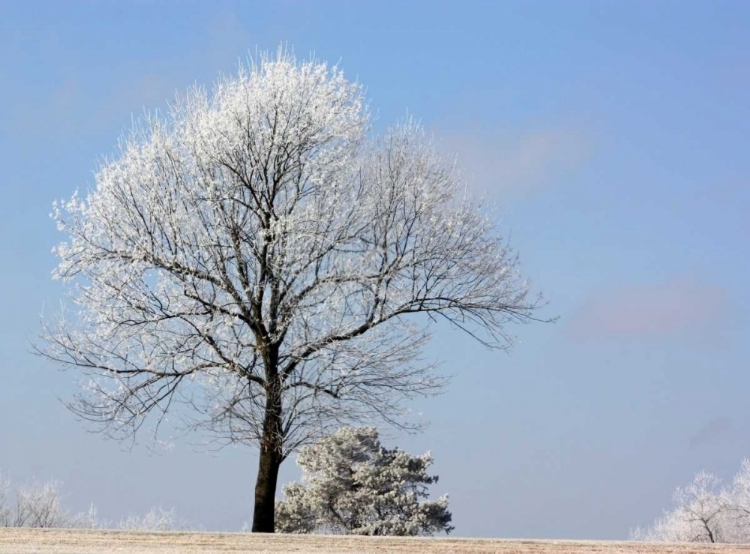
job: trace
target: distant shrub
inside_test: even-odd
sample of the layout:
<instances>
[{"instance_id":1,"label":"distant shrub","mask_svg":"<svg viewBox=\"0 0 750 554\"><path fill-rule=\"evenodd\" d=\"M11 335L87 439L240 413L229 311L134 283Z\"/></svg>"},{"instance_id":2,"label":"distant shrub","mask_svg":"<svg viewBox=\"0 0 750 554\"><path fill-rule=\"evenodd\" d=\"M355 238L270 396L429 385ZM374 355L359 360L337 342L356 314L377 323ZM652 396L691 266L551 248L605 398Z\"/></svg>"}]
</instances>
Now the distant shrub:
<instances>
[{"instance_id":1,"label":"distant shrub","mask_svg":"<svg viewBox=\"0 0 750 554\"><path fill-rule=\"evenodd\" d=\"M129 516L115 525L99 520L96 508L92 505L88 511L75 514L66 509L62 504L60 491L61 483L54 481L41 482L31 481L15 488L7 477L0 473L0 527L57 528L115 528L136 531L164 531L188 528L185 524L178 523L174 509L166 511L160 508L153 508L144 515Z\"/></svg>"}]
</instances>

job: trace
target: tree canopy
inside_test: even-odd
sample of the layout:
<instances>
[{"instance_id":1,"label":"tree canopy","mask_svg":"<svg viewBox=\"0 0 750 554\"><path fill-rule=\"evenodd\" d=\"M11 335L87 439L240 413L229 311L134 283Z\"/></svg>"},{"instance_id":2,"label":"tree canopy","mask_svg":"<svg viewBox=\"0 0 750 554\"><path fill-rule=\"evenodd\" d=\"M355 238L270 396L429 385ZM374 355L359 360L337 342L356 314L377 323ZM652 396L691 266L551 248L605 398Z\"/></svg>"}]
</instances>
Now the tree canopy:
<instances>
[{"instance_id":1,"label":"tree canopy","mask_svg":"<svg viewBox=\"0 0 750 554\"><path fill-rule=\"evenodd\" d=\"M406 402L415 396L436 393L444 383L420 357L432 321L443 320L494 348L505 348L512 342L506 324L529 321L537 304L517 267L517 256L462 185L455 165L444 162L418 124L407 120L378 137L372 133L361 85L346 80L341 70L315 61L301 62L282 51L219 81L211 94L199 86L176 98L165 115L154 114L137 124L121 142L119 153L101 163L93 190L56 205L53 216L67 239L55 249L60 262L54 276L69 283L75 310L45 324L43 354L81 373L81 393L69 405L74 412L117 438L131 437L150 415L157 428L168 414L192 427L206 429L223 442L252 444L260 449L254 530L273 531L274 496L279 466L290 453L344 425L378 419L401 427L413 424L403 417Z\"/></svg>"}]
</instances>

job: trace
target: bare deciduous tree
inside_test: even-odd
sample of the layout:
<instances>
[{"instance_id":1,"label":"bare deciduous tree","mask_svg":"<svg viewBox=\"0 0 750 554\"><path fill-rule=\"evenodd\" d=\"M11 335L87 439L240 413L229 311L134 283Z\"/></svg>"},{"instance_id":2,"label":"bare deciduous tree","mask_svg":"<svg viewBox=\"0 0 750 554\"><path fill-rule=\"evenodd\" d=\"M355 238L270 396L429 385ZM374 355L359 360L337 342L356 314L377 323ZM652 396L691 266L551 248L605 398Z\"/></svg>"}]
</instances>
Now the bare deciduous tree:
<instances>
[{"instance_id":1,"label":"bare deciduous tree","mask_svg":"<svg viewBox=\"0 0 750 554\"><path fill-rule=\"evenodd\" d=\"M377 419L404 426L404 400L438 391L443 383L419 357L431 320L444 320L495 349L510 345L507 323L529 321L538 304L517 272L517 257L462 188L455 168L442 162L417 124L406 122L379 138L370 136L361 86L347 81L338 69L314 62L299 63L289 54L279 53L218 82L211 96L197 87L176 101L166 116L150 116L122 141L120 153L98 169L95 190L57 205L53 215L68 240L55 249L60 261L55 276L75 284L72 294L78 312L45 324L43 355L84 372L83 391L69 407L118 438L133 435L150 413L158 423L180 403L185 422L208 429L227 442L243 442L260 448L260 459L255 492L254 531L274 531L274 500L280 463L293 451L344 424Z\"/></svg>"},{"instance_id":2,"label":"bare deciduous tree","mask_svg":"<svg viewBox=\"0 0 750 554\"><path fill-rule=\"evenodd\" d=\"M20 486L12 487L11 481L0 472L0 527L61 528L91 529L96 528L114 528L132 531L161 531L189 529L189 525L177 517L174 509L152 508L143 515L131 515L116 522L99 520L97 508L92 504L88 511L75 514L63 506L60 492L61 483L57 481L30 481Z\"/></svg>"},{"instance_id":3,"label":"bare deciduous tree","mask_svg":"<svg viewBox=\"0 0 750 554\"><path fill-rule=\"evenodd\" d=\"M727 508L726 521L727 534L730 541L737 543L750 543L750 459L743 459L739 472L734 476L731 487L728 491L724 491L722 495L723 505Z\"/></svg>"},{"instance_id":4,"label":"bare deciduous tree","mask_svg":"<svg viewBox=\"0 0 750 554\"><path fill-rule=\"evenodd\" d=\"M0 527L63 528L67 527L78 528L92 528L97 526L96 518L97 514L96 509L92 506L88 512L73 514L63 507L60 494L60 483L55 481L40 482L32 481L17 488L11 493L11 481L0 474ZM8 503L12 495L13 501Z\"/></svg>"},{"instance_id":5,"label":"bare deciduous tree","mask_svg":"<svg viewBox=\"0 0 750 554\"><path fill-rule=\"evenodd\" d=\"M8 527L11 525L12 517L10 508L7 504L10 487L10 481L0 472L0 527Z\"/></svg>"},{"instance_id":6,"label":"bare deciduous tree","mask_svg":"<svg viewBox=\"0 0 750 554\"><path fill-rule=\"evenodd\" d=\"M674 495L674 508L667 512L648 529L636 529L632 534L633 539L662 542L738 543L750 543L750 460L743 460L740 470L735 476L730 487L720 489L720 480L712 474L704 471L697 473L692 484L686 487L678 487Z\"/></svg>"},{"instance_id":7,"label":"bare deciduous tree","mask_svg":"<svg viewBox=\"0 0 750 554\"><path fill-rule=\"evenodd\" d=\"M44 483L30 483L19 488L16 494L16 506L14 527L28 527L43 528L64 527L68 526L68 516L62 507L59 496L59 483L53 481Z\"/></svg>"}]
</instances>

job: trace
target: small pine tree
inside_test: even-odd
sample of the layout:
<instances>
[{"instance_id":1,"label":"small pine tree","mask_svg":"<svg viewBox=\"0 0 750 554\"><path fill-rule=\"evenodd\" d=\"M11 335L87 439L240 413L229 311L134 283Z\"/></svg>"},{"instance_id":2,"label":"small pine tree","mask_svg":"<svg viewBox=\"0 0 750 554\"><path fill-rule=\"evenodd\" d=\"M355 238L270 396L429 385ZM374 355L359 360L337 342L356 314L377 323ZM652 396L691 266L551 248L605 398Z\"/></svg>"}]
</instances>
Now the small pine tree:
<instances>
[{"instance_id":1,"label":"small pine tree","mask_svg":"<svg viewBox=\"0 0 750 554\"><path fill-rule=\"evenodd\" d=\"M296 462L303 471L302 483L290 483L284 487L284 499L276 502L277 531L289 533L329 532L339 534L382 535L431 535L438 532L450 533L452 516L448 509L448 495L443 495L435 502L423 501L428 497L427 486L438 481L438 477L427 475L426 470L433 462L429 452L421 456L412 456L398 449L387 449L381 446L377 429L370 427L355 428L345 427L315 444L302 448Z\"/></svg>"}]
</instances>

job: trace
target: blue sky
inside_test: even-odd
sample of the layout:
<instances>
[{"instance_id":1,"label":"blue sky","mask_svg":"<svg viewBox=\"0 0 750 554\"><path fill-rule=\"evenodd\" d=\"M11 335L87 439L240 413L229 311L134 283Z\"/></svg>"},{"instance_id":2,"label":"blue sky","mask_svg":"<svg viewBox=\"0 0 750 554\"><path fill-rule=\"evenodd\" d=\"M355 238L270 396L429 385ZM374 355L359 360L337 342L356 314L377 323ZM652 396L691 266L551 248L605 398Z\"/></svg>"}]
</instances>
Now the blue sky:
<instances>
[{"instance_id":1,"label":"blue sky","mask_svg":"<svg viewBox=\"0 0 750 554\"><path fill-rule=\"evenodd\" d=\"M208 529L238 529L251 515L256 456L247 447L206 454L180 441L171 452L152 452L147 439L130 448L89 433L58 402L74 392L73 376L30 354L42 311L54 310L64 289L51 280L52 246L61 240L48 216L52 201L92 186L92 171L136 115L164 105L174 92L234 70L240 57L286 43L302 58L313 52L364 84L380 128L410 113L421 120L447 155L457 154L472 187L497 202L499 227L520 252L524 271L551 302L542 315L560 317L556 324L518 327L519 343L510 355L486 350L466 337L441 329L425 354L455 376L445 395L414 404L433 423L423 435L394 437L393 443L416 453L432 449L440 479L434 493L450 492L457 536L624 539L631 527L650 522L668 506L673 489L704 468L728 479L750 453L750 376L746 343L750 327L750 216L750 156L746 155L750 125L750 4L740 1L581 2L558 2L3 2L1 10L0 93L0 306L0 464L17 482L33 476L63 480L67 504L83 510L93 501L105 518L115 519L159 504ZM282 469L282 483L298 478L293 460Z\"/></svg>"}]
</instances>

